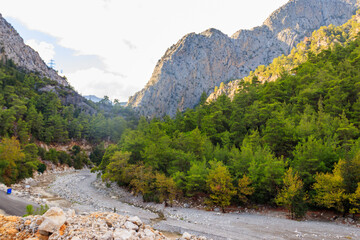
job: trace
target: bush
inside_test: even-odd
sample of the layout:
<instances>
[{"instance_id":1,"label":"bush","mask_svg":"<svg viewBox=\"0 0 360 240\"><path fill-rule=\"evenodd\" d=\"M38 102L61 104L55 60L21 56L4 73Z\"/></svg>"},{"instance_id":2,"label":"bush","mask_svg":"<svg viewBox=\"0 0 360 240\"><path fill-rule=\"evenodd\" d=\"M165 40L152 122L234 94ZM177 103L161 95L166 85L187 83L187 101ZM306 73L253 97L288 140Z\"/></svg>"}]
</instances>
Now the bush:
<instances>
[{"instance_id":1,"label":"bush","mask_svg":"<svg viewBox=\"0 0 360 240\"><path fill-rule=\"evenodd\" d=\"M37 171L41 173L45 173L44 172L46 169L47 168L45 164L44 163L40 163L38 166L38 167Z\"/></svg>"}]
</instances>

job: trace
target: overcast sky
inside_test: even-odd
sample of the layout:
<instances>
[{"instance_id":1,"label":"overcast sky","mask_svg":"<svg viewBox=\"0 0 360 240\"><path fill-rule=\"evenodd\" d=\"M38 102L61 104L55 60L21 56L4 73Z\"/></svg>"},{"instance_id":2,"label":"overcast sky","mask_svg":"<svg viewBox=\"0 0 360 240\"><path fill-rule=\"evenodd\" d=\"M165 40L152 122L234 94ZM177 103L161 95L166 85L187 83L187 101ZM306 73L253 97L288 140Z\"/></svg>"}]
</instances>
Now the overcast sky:
<instances>
[{"instance_id":1,"label":"overcast sky","mask_svg":"<svg viewBox=\"0 0 360 240\"><path fill-rule=\"evenodd\" d=\"M127 101L129 96L142 89L150 78L157 61L162 57L168 47L175 43L184 35L191 32L199 33L209 28L217 28L229 36L241 29L248 29L261 25L266 18L275 10L285 4L288 0L185 0L179 1L167 0L32 0L0 0L1 6L1 14L11 23L24 39L25 43L34 48L47 63L53 58L55 62L55 67L61 75L65 75L70 83L80 93L84 95L92 94L102 98L105 94L112 99Z\"/></svg>"}]
</instances>

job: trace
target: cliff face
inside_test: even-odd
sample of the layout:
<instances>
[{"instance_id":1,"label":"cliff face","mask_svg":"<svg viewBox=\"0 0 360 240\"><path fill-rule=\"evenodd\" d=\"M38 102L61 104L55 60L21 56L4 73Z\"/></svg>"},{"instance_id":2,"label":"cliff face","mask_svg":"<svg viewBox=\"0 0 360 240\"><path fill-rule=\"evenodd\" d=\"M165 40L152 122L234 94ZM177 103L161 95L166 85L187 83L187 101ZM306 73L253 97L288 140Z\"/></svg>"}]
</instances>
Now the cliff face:
<instances>
[{"instance_id":1,"label":"cliff face","mask_svg":"<svg viewBox=\"0 0 360 240\"><path fill-rule=\"evenodd\" d=\"M158 62L150 80L144 88L129 99L128 106L134 107L140 114L150 117L160 117L167 114L173 117L178 109L182 111L193 107L199 102L202 92L211 93L216 86L223 82L244 77L258 66L269 64L274 58L283 54L287 55L294 46L306 37L310 36L313 31L318 29L322 26L333 24L338 25L344 24L355 12L359 5L358 0L292 0L277 10L266 20L262 26L247 30L241 30L229 37L217 30L210 29L198 34L192 33L185 36L177 43L167 50L165 54Z\"/></svg>"},{"instance_id":2,"label":"cliff face","mask_svg":"<svg viewBox=\"0 0 360 240\"><path fill-rule=\"evenodd\" d=\"M95 109L88 104L85 98L72 89L66 79L58 75L56 71L48 67L41 58L37 52L27 45L24 42L21 36L17 32L0 14L0 61L12 60L16 66L27 72L31 72L38 73L42 77L46 77L58 83L58 86L47 86L39 91L52 91L58 94L64 104L72 104L86 112L91 113L95 113ZM66 92L65 96L58 93L60 89Z\"/></svg>"},{"instance_id":3,"label":"cliff face","mask_svg":"<svg viewBox=\"0 0 360 240\"><path fill-rule=\"evenodd\" d=\"M27 71L38 73L42 76L57 81L60 85L65 86L69 85L67 81L56 73L56 71L48 67L41 58L37 52L30 47L26 45L21 37L17 32L0 14L0 58L3 60L7 59L11 59L18 67L22 68Z\"/></svg>"}]
</instances>

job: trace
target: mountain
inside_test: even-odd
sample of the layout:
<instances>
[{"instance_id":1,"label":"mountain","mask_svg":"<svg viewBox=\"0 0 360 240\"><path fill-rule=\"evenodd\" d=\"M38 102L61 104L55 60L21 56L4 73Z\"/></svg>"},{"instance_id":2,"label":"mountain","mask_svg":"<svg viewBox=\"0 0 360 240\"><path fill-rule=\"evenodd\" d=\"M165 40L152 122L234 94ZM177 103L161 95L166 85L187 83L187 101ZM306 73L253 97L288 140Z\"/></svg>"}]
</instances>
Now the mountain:
<instances>
[{"instance_id":1,"label":"mountain","mask_svg":"<svg viewBox=\"0 0 360 240\"><path fill-rule=\"evenodd\" d=\"M221 83L219 87L215 87L215 90L207 97L207 102L211 102L217 99L224 94L228 96L232 100L240 89L240 86L243 79L246 82L253 82L254 79L262 83L277 80L283 72L289 72L293 75L296 71L296 67L308 60L310 55L317 54L324 50L331 48L335 48L339 45L343 46L348 44L355 40L360 31L360 10L347 22L340 26L328 25L330 26L322 27L318 31L314 31L311 37L306 38L290 51L292 52L288 55L283 55L276 58L267 66L261 65L259 66L247 76L242 79L238 79L228 82L227 84Z\"/></svg>"},{"instance_id":2,"label":"mountain","mask_svg":"<svg viewBox=\"0 0 360 240\"><path fill-rule=\"evenodd\" d=\"M41 58L37 52L27 45L26 45L21 37L17 32L0 14L0 60L7 60L11 59L17 66L25 70L38 73L42 76L57 81L60 85L67 86L69 85L65 78L59 76L54 69L48 67Z\"/></svg>"},{"instance_id":3,"label":"mountain","mask_svg":"<svg viewBox=\"0 0 360 240\"><path fill-rule=\"evenodd\" d=\"M100 98L94 95L87 95L82 97L86 98L88 100L92 101L96 103L101 101L103 99L101 98Z\"/></svg>"},{"instance_id":4,"label":"mountain","mask_svg":"<svg viewBox=\"0 0 360 240\"><path fill-rule=\"evenodd\" d=\"M59 76L55 70L47 66L36 51L24 43L24 41L18 33L0 14L0 61L3 63L10 60L20 69L27 73L34 73L42 77L45 77L55 82L55 84L45 86L39 91L55 92L61 99L65 105L72 104L80 108L84 111L90 113L95 113L95 109L79 94L72 88L64 77Z\"/></svg>"},{"instance_id":5,"label":"mountain","mask_svg":"<svg viewBox=\"0 0 360 240\"><path fill-rule=\"evenodd\" d=\"M136 109L139 113L148 117L160 117L166 115L174 116L178 110L183 111L197 105L203 92L210 93L222 82L238 79L246 76L259 65L267 65L275 58L283 54L287 55L294 46L320 27L332 24L337 25L344 24L356 11L359 4L359 0L292 0L274 12L265 21L262 26L256 27L250 30L239 30L230 37L215 29L209 29L199 34L193 33L188 34L167 50L164 56L159 60L149 81L144 88L133 96L129 98L128 105Z\"/></svg>"}]
</instances>

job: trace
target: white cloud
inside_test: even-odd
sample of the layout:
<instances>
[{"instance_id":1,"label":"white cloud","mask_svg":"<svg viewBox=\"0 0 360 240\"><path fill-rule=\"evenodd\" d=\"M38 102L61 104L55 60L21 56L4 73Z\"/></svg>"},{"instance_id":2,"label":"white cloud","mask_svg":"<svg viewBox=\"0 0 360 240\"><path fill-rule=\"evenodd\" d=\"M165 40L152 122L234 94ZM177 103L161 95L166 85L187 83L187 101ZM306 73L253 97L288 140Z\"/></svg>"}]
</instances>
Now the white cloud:
<instances>
[{"instance_id":1,"label":"white cloud","mask_svg":"<svg viewBox=\"0 0 360 240\"><path fill-rule=\"evenodd\" d=\"M127 96L127 93L131 87L123 82L124 76L120 74L109 73L99 69L95 68L88 68L90 69L81 70L71 73L65 74L71 85L77 89L80 94L85 95L95 95L101 98L105 96L109 96L111 100L118 99L124 102L128 100L127 97L121 97L123 96Z\"/></svg>"},{"instance_id":2,"label":"white cloud","mask_svg":"<svg viewBox=\"0 0 360 240\"><path fill-rule=\"evenodd\" d=\"M44 62L48 64L52 58L53 59L54 59L55 53L54 49L54 45L51 44L43 41L38 41L34 39L29 39L31 40L27 40L25 43L38 52L40 56L44 61Z\"/></svg>"}]
</instances>

